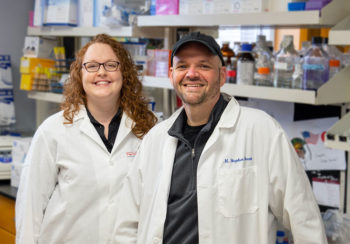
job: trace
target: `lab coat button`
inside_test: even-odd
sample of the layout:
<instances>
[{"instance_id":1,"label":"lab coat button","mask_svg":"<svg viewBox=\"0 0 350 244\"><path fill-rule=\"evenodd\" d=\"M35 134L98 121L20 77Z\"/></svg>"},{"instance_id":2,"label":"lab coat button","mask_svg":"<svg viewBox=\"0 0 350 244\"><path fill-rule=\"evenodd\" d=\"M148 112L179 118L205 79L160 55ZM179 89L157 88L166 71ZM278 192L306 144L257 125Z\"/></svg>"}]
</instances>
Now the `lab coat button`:
<instances>
[{"instance_id":1,"label":"lab coat button","mask_svg":"<svg viewBox=\"0 0 350 244\"><path fill-rule=\"evenodd\" d=\"M159 238L155 237L153 239L153 243L158 244L156 243L160 243L161 240Z\"/></svg>"}]
</instances>

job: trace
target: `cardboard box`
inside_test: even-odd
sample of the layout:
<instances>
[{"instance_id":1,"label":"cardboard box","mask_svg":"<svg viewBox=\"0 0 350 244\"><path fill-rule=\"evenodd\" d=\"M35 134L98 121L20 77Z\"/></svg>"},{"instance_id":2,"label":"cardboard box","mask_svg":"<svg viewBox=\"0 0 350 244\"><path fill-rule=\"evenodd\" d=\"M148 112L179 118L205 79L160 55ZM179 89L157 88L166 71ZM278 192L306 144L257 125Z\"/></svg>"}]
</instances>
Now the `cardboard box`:
<instances>
[{"instance_id":1,"label":"cardboard box","mask_svg":"<svg viewBox=\"0 0 350 244\"><path fill-rule=\"evenodd\" d=\"M53 48L58 45L58 42L56 38L51 38L45 37L47 38L32 36L26 36L25 39L24 43L23 56L28 57L32 57L49 58L53 52Z\"/></svg>"},{"instance_id":2,"label":"cardboard box","mask_svg":"<svg viewBox=\"0 0 350 244\"><path fill-rule=\"evenodd\" d=\"M32 90L32 86L37 66L38 67L55 69L55 61L50 59L46 59L29 57L21 57L20 68L21 77L20 88L22 90Z\"/></svg>"}]
</instances>

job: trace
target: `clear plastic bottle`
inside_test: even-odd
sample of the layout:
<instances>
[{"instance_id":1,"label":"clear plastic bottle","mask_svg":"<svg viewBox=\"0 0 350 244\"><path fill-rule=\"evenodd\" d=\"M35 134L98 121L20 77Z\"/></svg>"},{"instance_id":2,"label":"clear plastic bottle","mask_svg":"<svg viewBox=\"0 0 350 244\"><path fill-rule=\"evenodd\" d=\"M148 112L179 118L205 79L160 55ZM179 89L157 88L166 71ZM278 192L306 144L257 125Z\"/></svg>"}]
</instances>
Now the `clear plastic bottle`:
<instances>
[{"instance_id":1,"label":"clear plastic bottle","mask_svg":"<svg viewBox=\"0 0 350 244\"><path fill-rule=\"evenodd\" d=\"M253 51L255 58L255 66L254 83L255 85L272 86L272 82L271 73L273 65L273 56L269 48L267 47L266 42L265 36L261 35L258 35L257 38L256 45L253 50Z\"/></svg>"},{"instance_id":2,"label":"clear plastic bottle","mask_svg":"<svg viewBox=\"0 0 350 244\"><path fill-rule=\"evenodd\" d=\"M323 48L328 55L329 59L329 79L330 79L338 72L339 72L342 66L343 56L343 54L336 46L332 45L328 45L328 38L324 38Z\"/></svg>"},{"instance_id":3,"label":"clear plastic bottle","mask_svg":"<svg viewBox=\"0 0 350 244\"><path fill-rule=\"evenodd\" d=\"M303 63L303 89L308 89L315 90L319 88L323 84L328 81L329 77L329 58L327 53L323 50L322 45L322 41L323 43L322 37L312 37L312 48L308 52L304 58Z\"/></svg>"},{"instance_id":4,"label":"clear plastic bottle","mask_svg":"<svg viewBox=\"0 0 350 244\"><path fill-rule=\"evenodd\" d=\"M341 68L340 65L340 60L335 59L331 59L329 62L329 79L331 79L335 74L339 72Z\"/></svg>"},{"instance_id":5,"label":"clear plastic bottle","mask_svg":"<svg viewBox=\"0 0 350 244\"><path fill-rule=\"evenodd\" d=\"M229 42L223 42L223 45L221 49L221 52L224 58L226 69L227 70L226 75L226 83L235 83L236 81L236 72L235 55L234 51L229 47Z\"/></svg>"},{"instance_id":6,"label":"clear plastic bottle","mask_svg":"<svg viewBox=\"0 0 350 244\"><path fill-rule=\"evenodd\" d=\"M292 88L293 74L295 69L295 65L300 62L300 58L297 52L294 47L293 40L293 35L285 35L280 45L280 49L276 55L275 59L274 70L274 86L279 87Z\"/></svg>"},{"instance_id":7,"label":"clear plastic bottle","mask_svg":"<svg viewBox=\"0 0 350 244\"><path fill-rule=\"evenodd\" d=\"M255 62L254 58L252 54L252 45L250 44L242 44L241 49L237 62L237 84L248 85L253 85L254 75L254 62Z\"/></svg>"}]
</instances>

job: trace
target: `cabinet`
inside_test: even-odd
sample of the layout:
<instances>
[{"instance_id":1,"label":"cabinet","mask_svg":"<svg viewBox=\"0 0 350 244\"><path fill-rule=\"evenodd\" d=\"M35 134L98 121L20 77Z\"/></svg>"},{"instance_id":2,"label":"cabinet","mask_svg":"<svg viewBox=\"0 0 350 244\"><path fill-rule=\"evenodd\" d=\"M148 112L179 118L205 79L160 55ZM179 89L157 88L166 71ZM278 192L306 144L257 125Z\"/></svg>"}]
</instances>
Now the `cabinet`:
<instances>
[{"instance_id":1,"label":"cabinet","mask_svg":"<svg viewBox=\"0 0 350 244\"><path fill-rule=\"evenodd\" d=\"M11 199L4 196L0 195L0 242L3 244L14 244L15 242L15 201Z\"/></svg>"},{"instance_id":2,"label":"cabinet","mask_svg":"<svg viewBox=\"0 0 350 244\"><path fill-rule=\"evenodd\" d=\"M81 37L92 36L98 33L105 32L114 36L132 36L157 37L164 38L166 43L166 47L171 47L175 40L175 31L177 27L188 27L192 30L198 27L205 27L216 28L219 26L263 26L286 27L330 27L339 23L339 25L347 25L350 21L350 7L349 0L334 0L320 11L284 12L251 13L229 14L193 15L146 16L139 16L137 19L137 26L129 27L121 27L116 29L98 28L83 28L59 27L28 28L28 35L53 36L76 36ZM256 98L289 102L294 102L317 105L338 104L343 108L344 114L346 108L350 102L350 67L340 72L316 91L311 91L291 89L236 85L234 84L224 84L222 91L235 96ZM168 78L163 78L144 76L143 83L145 87L168 89L172 89ZM61 95L32 91L34 92L28 92L28 96L39 101L59 102L63 99ZM336 29L330 32L330 44L350 44L350 43L336 43L340 40L350 40L350 26L344 34ZM350 125L349 116L345 116L341 126L349 129ZM347 201L346 209L350 210L350 198ZM350 196L350 187L348 187L346 196ZM346 147L334 147L345 149L349 148L349 142ZM333 146L333 144L327 140L326 145ZM347 174L349 178L346 180L350 183L350 174ZM341 174L344 181L345 171ZM343 23L343 18L349 18ZM343 194L346 189L342 188Z\"/></svg>"}]
</instances>

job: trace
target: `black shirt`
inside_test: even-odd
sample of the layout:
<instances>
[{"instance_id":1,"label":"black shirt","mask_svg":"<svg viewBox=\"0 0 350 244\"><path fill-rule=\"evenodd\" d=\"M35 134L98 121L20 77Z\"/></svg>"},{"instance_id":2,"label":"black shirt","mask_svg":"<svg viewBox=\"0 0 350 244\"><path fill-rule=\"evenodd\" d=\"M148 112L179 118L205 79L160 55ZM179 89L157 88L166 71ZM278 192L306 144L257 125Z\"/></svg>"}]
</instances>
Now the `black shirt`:
<instances>
[{"instance_id":1,"label":"black shirt","mask_svg":"<svg viewBox=\"0 0 350 244\"><path fill-rule=\"evenodd\" d=\"M199 243L198 234L198 220L197 197L197 167L200 156L206 143L216 126L228 102L224 100L222 94L219 100L214 107L211 113L208 123L204 125L192 127L187 125L187 117L184 109L168 132L170 136L176 137L179 141L176 149L168 200L167 213L164 228L163 244L192 244Z\"/></svg>"},{"instance_id":2,"label":"black shirt","mask_svg":"<svg viewBox=\"0 0 350 244\"><path fill-rule=\"evenodd\" d=\"M92 115L89 111L87 107L86 106L86 110L91 123L92 123L102 140L108 151L109 152L111 152L117 135L119 128L122 115L122 110L120 107L116 114L112 119L109 125L108 136L108 138L105 137L104 132L104 126L97 121Z\"/></svg>"}]
</instances>

